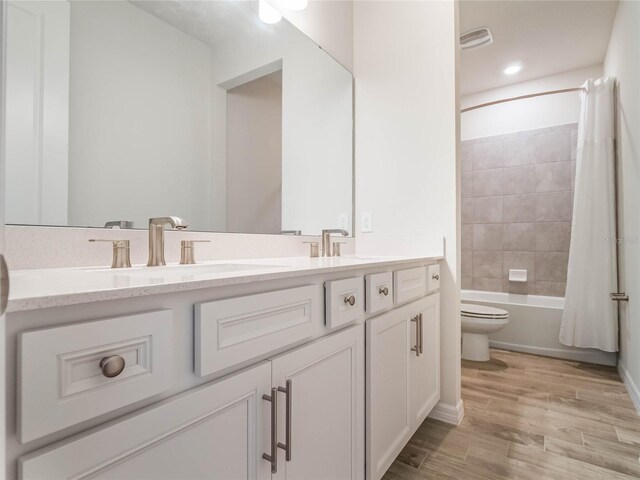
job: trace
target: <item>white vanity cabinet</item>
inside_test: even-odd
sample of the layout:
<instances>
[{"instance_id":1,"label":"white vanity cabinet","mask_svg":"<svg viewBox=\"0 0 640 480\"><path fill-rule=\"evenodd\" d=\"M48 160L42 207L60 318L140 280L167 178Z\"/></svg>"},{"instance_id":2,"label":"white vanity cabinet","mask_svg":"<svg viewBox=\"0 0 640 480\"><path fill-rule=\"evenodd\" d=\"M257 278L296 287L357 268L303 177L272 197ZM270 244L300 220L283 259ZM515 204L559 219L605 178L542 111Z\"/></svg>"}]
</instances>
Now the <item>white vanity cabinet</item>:
<instances>
[{"instance_id":1,"label":"white vanity cabinet","mask_svg":"<svg viewBox=\"0 0 640 480\"><path fill-rule=\"evenodd\" d=\"M65 441L20 458L19 474L22 479L100 478L107 479L268 479L364 479L364 326L360 325L330 335L252 368L187 392L70 441ZM262 457L273 453L278 460L273 463ZM272 419L276 420L274 438L271 431ZM276 411L271 410L274 394L276 398ZM291 448L288 461L286 448Z\"/></svg>"},{"instance_id":2,"label":"white vanity cabinet","mask_svg":"<svg viewBox=\"0 0 640 480\"><path fill-rule=\"evenodd\" d=\"M9 396L8 415L18 420L7 436L8 479L129 479L376 480L380 479L440 398L440 321L438 284L424 285L431 265L414 261L374 268L355 268L262 284L234 285L223 289L209 288L9 314L8 373L15 372L16 396ZM124 368L110 377L101 362L110 357L123 357Z\"/></svg>"},{"instance_id":3,"label":"white vanity cabinet","mask_svg":"<svg viewBox=\"0 0 640 480\"><path fill-rule=\"evenodd\" d=\"M439 371L439 329L439 293L436 293L367 321L367 390L366 398L367 412L367 479L372 480L380 479L439 399L440 394Z\"/></svg>"}]
</instances>

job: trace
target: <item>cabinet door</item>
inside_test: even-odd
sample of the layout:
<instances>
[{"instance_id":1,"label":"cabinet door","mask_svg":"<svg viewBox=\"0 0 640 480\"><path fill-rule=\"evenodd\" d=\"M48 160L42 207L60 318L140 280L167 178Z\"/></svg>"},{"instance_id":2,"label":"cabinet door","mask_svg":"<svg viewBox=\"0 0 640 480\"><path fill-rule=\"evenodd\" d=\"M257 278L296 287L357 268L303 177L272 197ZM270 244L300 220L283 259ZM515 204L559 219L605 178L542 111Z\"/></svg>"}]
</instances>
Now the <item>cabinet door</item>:
<instances>
[{"instance_id":1,"label":"cabinet door","mask_svg":"<svg viewBox=\"0 0 640 480\"><path fill-rule=\"evenodd\" d=\"M419 426L424 420L439 400L440 394L440 312L439 293L425 297L417 303L416 317L418 321L412 323L413 335L421 331L421 351L418 357L414 351L410 357L410 404L411 420L414 426Z\"/></svg>"},{"instance_id":2,"label":"cabinet door","mask_svg":"<svg viewBox=\"0 0 640 480\"><path fill-rule=\"evenodd\" d=\"M372 480L379 480L403 448L411 433L411 418L409 409L410 375L409 369L412 340L410 327L412 324L407 306L389 312L367 322L367 479Z\"/></svg>"},{"instance_id":3,"label":"cabinet door","mask_svg":"<svg viewBox=\"0 0 640 480\"><path fill-rule=\"evenodd\" d=\"M287 395L283 392L278 393L278 441L283 444L287 443L286 433L288 420L290 429L289 445L291 450L290 460L286 462L286 451L278 448L278 466L274 479L284 479L343 480L364 478L364 326L360 325L331 335L272 360L272 376L273 386L286 387L289 380L290 410L287 415Z\"/></svg>"},{"instance_id":4,"label":"cabinet door","mask_svg":"<svg viewBox=\"0 0 640 480\"><path fill-rule=\"evenodd\" d=\"M269 433L269 403L262 399L262 394L270 394L270 363L263 363L255 367L214 383L197 388L87 434L30 454L20 459L20 478L59 479L77 478L124 479L270 479L270 463L262 459L263 452L267 452Z\"/></svg>"}]
</instances>

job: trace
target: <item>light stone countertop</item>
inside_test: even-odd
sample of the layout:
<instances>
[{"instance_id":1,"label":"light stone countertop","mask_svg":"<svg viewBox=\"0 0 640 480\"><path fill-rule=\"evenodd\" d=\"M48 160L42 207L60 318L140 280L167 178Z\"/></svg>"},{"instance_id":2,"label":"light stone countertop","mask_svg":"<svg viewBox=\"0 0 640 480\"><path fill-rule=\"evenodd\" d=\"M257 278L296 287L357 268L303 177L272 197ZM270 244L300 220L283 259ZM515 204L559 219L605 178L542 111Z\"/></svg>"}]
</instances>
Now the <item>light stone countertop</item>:
<instances>
[{"instance_id":1,"label":"light stone countertop","mask_svg":"<svg viewBox=\"0 0 640 480\"><path fill-rule=\"evenodd\" d=\"M168 265L164 267L135 266L127 269L115 269L98 267L15 270L10 272L10 292L7 313L150 295L243 284L310 275L331 273L359 268L384 267L424 261L440 261L442 256L422 257L385 257L372 256L368 257L346 256L323 258L294 257L233 260L200 263L196 265Z\"/></svg>"}]
</instances>

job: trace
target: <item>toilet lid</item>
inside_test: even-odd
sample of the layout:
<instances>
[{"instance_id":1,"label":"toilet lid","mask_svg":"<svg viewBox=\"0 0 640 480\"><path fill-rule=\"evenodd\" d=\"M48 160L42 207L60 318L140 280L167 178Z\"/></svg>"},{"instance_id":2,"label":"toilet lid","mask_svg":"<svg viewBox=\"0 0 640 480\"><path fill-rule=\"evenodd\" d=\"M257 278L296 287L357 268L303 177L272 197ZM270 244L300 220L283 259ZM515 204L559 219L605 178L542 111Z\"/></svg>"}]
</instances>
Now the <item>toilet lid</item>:
<instances>
[{"instance_id":1,"label":"toilet lid","mask_svg":"<svg viewBox=\"0 0 640 480\"><path fill-rule=\"evenodd\" d=\"M484 305L472 304L461 304L461 311L462 315L467 317L482 318L496 318L496 319L508 317L508 311L501 309L490 307Z\"/></svg>"}]
</instances>

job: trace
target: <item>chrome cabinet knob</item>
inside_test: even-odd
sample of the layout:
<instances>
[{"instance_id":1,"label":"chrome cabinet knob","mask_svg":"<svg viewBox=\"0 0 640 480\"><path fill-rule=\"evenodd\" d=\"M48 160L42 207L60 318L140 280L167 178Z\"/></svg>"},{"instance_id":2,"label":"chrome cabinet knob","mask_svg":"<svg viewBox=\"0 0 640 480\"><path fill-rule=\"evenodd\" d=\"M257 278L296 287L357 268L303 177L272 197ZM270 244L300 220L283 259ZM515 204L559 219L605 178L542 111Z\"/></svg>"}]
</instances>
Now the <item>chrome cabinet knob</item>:
<instances>
[{"instance_id":1,"label":"chrome cabinet knob","mask_svg":"<svg viewBox=\"0 0 640 480\"><path fill-rule=\"evenodd\" d=\"M118 355L111 355L101 359L99 365L103 375L108 378L112 378L117 376L121 374L125 367L125 360L122 356Z\"/></svg>"},{"instance_id":2,"label":"chrome cabinet knob","mask_svg":"<svg viewBox=\"0 0 640 480\"><path fill-rule=\"evenodd\" d=\"M354 306L356 302L356 299L354 295L351 295L347 297L344 297L344 303L349 305L350 306Z\"/></svg>"},{"instance_id":3,"label":"chrome cabinet knob","mask_svg":"<svg viewBox=\"0 0 640 480\"><path fill-rule=\"evenodd\" d=\"M387 288L386 286L382 288L379 288L379 294L385 296L385 297L388 296L389 292L388 286Z\"/></svg>"},{"instance_id":4,"label":"chrome cabinet knob","mask_svg":"<svg viewBox=\"0 0 640 480\"><path fill-rule=\"evenodd\" d=\"M433 274L432 277L432 279L436 280L436 281L440 279L440 278L439 274Z\"/></svg>"}]
</instances>

